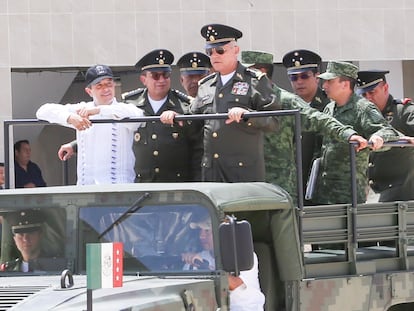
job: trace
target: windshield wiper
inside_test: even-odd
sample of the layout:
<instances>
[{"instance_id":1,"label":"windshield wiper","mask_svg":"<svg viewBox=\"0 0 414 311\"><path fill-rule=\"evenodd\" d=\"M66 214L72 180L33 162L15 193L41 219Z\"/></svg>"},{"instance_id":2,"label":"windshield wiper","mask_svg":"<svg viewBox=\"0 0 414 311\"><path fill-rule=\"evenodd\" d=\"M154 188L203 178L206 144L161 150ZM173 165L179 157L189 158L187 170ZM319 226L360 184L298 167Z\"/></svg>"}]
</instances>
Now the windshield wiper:
<instances>
[{"instance_id":1,"label":"windshield wiper","mask_svg":"<svg viewBox=\"0 0 414 311\"><path fill-rule=\"evenodd\" d=\"M146 199L150 197L150 193L146 192L148 193L145 193L134 202L131 207L127 210L117 219L110 225L98 236L98 240L102 238L102 237L116 226L123 222L123 221L129 217L131 213L135 213L138 209L142 207L140 204Z\"/></svg>"}]
</instances>

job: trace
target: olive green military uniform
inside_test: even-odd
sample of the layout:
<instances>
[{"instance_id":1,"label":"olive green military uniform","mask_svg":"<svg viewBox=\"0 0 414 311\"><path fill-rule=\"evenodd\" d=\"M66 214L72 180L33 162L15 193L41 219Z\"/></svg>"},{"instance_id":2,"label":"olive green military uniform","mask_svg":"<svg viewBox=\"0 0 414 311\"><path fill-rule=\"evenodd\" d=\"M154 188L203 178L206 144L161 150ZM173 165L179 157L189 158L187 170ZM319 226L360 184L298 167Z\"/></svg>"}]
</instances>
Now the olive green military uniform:
<instances>
[{"instance_id":1,"label":"olive green military uniform","mask_svg":"<svg viewBox=\"0 0 414 311\"><path fill-rule=\"evenodd\" d=\"M414 200L414 148L395 148L382 152L371 152L370 156L368 173L370 186L375 192L380 193L379 201L386 202L400 200ZM390 95L383 113L384 118L396 129L408 136L414 136L414 105L410 99L403 102L395 99Z\"/></svg>"},{"instance_id":2,"label":"olive green military uniform","mask_svg":"<svg viewBox=\"0 0 414 311\"><path fill-rule=\"evenodd\" d=\"M171 126L160 122L154 121L152 122L146 122L143 126L138 128L134 134L133 148L136 159L135 164L136 179L135 182L176 182L201 181L201 158L203 149L202 142L202 124L199 122L193 122L189 121L185 122L183 128L177 124ZM180 92L173 90L169 91L167 99L158 112L154 112L148 98L147 89L143 89L137 94L126 98L126 102L135 104L139 108L143 109L144 115L149 116L159 115L163 112L169 110L175 111L180 114L187 114L188 110L190 97Z\"/></svg>"},{"instance_id":3,"label":"olive green military uniform","mask_svg":"<svg viewBox=\"0 0 414 311\"><path fill-rule=\"evenodd\" d=\"M319 172L316 196L314 201L319 204L352 203L349 144L342 143L335 139L324 137L322 149L322 160ZM327 105L324 112L334 117L342 123L350 125L362 136L368 139L374 134L381 136L386 141L398 140L399 135L393 128L389 126L375 105L364 98L355 94L354 93L345 105L340 107L333 101ZM360 151L356 154L357 176L357 197L358 203L366 202L368 183L367 171L368 165L369 148Z\"/></svg>"},{"instance_id":4,"label":"olive green military uniform","mask_svg":"<svg viewBox=\"0 0 414 311\"><path fill-rule=\"evenodd\" d=\"M238 123L234 122L226 125L224 120L206 120L204 124L204 154L202 160L202 167L203 181L232 182L264 181L265 177L263 146L263 130L276 130L277 124L274 118L252 118ZM277 109L270 80L261 72L246 68L240 64L238 64L235 74L226 84L222 85L219 72L200 80L198 94L191 106L191 113L227 113L230 108L239 107L255 111Z\"/></svg>"},{"instance_id":5,"label":"olive green military uniform","mask_svg":"<svg viewBox=\"0 0 414 311\"><path fill-rule=\"evenodd\" d=\"M294 121L293 117L287 116L280 119L280 129L278 133L270 135L266 135L268 139L273 141L266 145L266 181L274 183L279 185L290 193L293 199L297 200L297 192L295 150L296 148L292 138L294 135ZM293 109L299 109L301 117L301 126L303 132L314 132L337 140L346 143L352 135L357 134L350 126L345 126L333 118L311 107L296 95L274 85L273 89L276 96L276 101L280 104L282 109L288 110Z\"/></svg>"}]
</instances>

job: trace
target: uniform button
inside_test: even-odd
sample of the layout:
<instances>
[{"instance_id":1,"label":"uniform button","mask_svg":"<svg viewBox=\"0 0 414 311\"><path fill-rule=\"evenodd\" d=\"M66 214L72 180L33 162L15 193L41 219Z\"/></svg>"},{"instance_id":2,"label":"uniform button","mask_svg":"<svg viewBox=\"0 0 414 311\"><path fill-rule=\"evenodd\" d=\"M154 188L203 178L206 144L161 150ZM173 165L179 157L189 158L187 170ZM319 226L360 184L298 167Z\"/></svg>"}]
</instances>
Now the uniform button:
<instances>
[{"instance_id":1,"label":"uniform button","mask_svg":"<svg viewBox=\"0 0 414 311\"><path fill-rule=\"evenodd\" d=\"M223 98L223 94L221 92L218 96L219 98Z\"/></svg>"},{"instance_id":2,"label":"uniform button","mask_svg":"<svg viewBox=\"0 0 414 311\"><path fill-rule=\"evenodd\" d=\"M218 137L218 133L217 132L213 132L212 135L213 139L214 138Z\"/></svg>"},{"instance_id":3,"label":"uniform button","mask_svg":"<svg viewBox=\"0 0 414 311\"><path fill-rule=\"evenodd\" d=\"M212 156L216 159L219 158L219 154L216 153Z\"/></svg>"},{"instance_id":4,"label":"uniform button","mask_svg":"<svg viewBox=\"0 0 414 311\"><path fill-rule=\"evenodd\" d=\"M150 123L155 124L156 121L153 121Z\"/></svg>"},{"instance_id":5,"label":"uniform button","mask_svg":"<svg viewBox=\"0 0 414 311\"><path fill-rule=\"evenodd\" d=\"M177 177L181 177L181 174L179 173L176 174Z\"/></svg>"},{"instance_id":6,"label":"uniform button","mask_svg":"<svg viewBox=\"0 0 414 311\"><path fill-rule=\"evenodd\" d=\"M248 126L252 126L252 123L250 122L247 123Z\"/></svg>"},{"instance_id":7,"label":"uniform button","mask_svg":"<svg viewBox=\"0 0 414 311\"><path fill-rule=\"evenodd\" d=\"M239 98L236 98L235 101L238 102L239 102Z\"/></svg>"},{"instance_id":8,"label":"uniform button","mask_svg":"<svg viewBox=\"0 0 414 311\"><path fill-rule=\"evenodd\" d=\"M158 156L159 153L156 149L154 152L153 150L153 154L154 156Z\"/></svg>"},{"instance_id":9,"label":"uniform button","mask_svg":"<svg viewBox=\"0 0 414 311\"><path fill-rule=\"evenodd\" d=\"M157 135L156 134L152 134L151 138L154 140L157 139Z\"/></svg>"},{"instance_id":10,"label":"uniform button","mask_svg":"<svg viewBox=\"0 0 414 311\"><path fill-rule=\"evenodd\" d=\"M159 173L160 171L160 169L158 168L156 168L154 169L155 173Z\"/></svg>"},{"instance_id":11,"label":"uniform button","mask_svg":"<svg viewBox=\"0 0 414 311\"><path fill-rule=\"evenodd\" d=\"M393 184L389 184L388 187L391 188L393 187Z\"/></svg>"},{"instance_id":12,"label":"uniform button","mask_svg":"<svg viewBox=\"0 0 414 311\"><path fill-rule=\"evenodd\" d=\"M368 167L374 167L375 166L374 163L370 162L368 165Z\"/></svg>"},{"instance_id":13,"label":"uniform button","mask_svg":"<svg viewBox=\"0 0 414 311\"><path fill-rule=\"evenodd\" d=\"M374 181L373 180L369 180L369 185L373 185L374 183Z\"/></svg>"},{"instance_id":14,"label":"uniform button","mask_svg":"<svg viewBox=\"0 0 414 311\"><path fill-rule=\"evenodd\" d=\"M239 162L238 164L240 167L244 166L243 162Z\"/></svg>"},{"instance_id":15,"label":"uniform button","mask_svg":"<svg viewBox=\"0 0 414 311\"><path fill-rule=\"evenodd\" d=\"M202 163L202 166L205 167L206 165L206 163Z\"/></svg>"}]
</instances>

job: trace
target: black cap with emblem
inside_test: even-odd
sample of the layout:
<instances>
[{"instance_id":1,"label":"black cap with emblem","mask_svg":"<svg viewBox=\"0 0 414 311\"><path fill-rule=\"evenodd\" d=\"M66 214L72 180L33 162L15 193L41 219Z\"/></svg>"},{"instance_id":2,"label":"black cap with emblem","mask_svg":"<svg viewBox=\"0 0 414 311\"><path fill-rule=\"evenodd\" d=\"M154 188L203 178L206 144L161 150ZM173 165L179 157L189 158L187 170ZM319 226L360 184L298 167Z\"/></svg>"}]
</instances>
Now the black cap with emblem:
<instances>
[{"instance_id":1,"label":"black cap with emblem","mask_svg":"<svg viewBox=\"0 0 414 311\"><path fill-rule=\"evenodd\" d=\"M14 212L9 214L5 216L11 227L13 234L22 233L27 233L42 230L43 219L41 211L29 210L21 210L23 211Z\"/></svg>"},{"instance_id":2,"label":"black cap with emblem","mask_svg":"<svg viewBox=\"0 0 414 311\"><path fill-rule=\"evenodd\" d=\"M206 48L213 48L219 46L224 45L231 41L235 41L242 37L242 32L237 29L230 26L219 24L210 24L202 27L201 30L201 34L206 40Z\"/></svg>"},{"instance_id":3,"label":"black cap with emblem","mask_svg":"<svg viewBox=\"0 0 414 311\"><path fill-rule=\"evenodd\" d=\"M294 50L285 54L282 61L284 66L287 68L287 74L297 74L303 72L309 71L310 70L314 70L319 71L319 67L322 61L320 56L314 52L309 50L301 49L297 49L299 50Z\"/></svg>"},{"instance_id":4,"label":"black cap with emblem","mask_svg":"<svg viewBox=\"0 0 414 311\"><path fill-rule=\"evenodd\" d=\"M211 66L210 59L206 54L199 52L192 52L185 54L177 61L177 65L180 69L180 73L187 75L194 75L207 74L210 70Z\"/></svg>"},{"instance_id":5,"label":"black cap with emblem","mask_svg":"<svg viewBox=\"0 0 414 311\"><path fill-rule=\"evenodd\" d=\"M142 72L146 70L151 71L171 71L171 65L174 61L174 57L172 53L165 49L157 49L148 53L139 60L135 65L138 71Z\"/></svg>"},{"instance_id":6,"label":"black cap with emblem","mask_svg":"<svg viewBox=\"0 0 414 311\"><path fill-rule=\"evenodd\" d=\"M113 79L113 73L111 69L108 66L104 65L95 65L87 69L87 71L85 77L86 82L88 87L96 84L103 80L108 78Z\"/></svg>"},{"instance_id":7,"label":"black cap with emblem","mask_svg":"<svg viewBox=\"0 0 414 311\"><path fill-rule=\"evenodd\" d=\"M362 94L368 92L372 90L381 82L386 82L385 74L387 74L390 72L387 70L369 70L367 71L360 71L358 72L357 83L357 92L358 94Z\"/></svg>"}]
</instances>

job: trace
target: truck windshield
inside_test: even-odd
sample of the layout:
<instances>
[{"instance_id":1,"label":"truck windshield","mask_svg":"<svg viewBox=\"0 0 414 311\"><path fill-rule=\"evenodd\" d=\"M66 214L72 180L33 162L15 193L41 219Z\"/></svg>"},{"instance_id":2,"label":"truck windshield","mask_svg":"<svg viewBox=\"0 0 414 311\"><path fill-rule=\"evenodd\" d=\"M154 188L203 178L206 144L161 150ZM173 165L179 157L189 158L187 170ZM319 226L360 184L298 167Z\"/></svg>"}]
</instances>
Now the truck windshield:
<instances>
[{"instance_id":1,"label":"truck windshield","mask_svg":"<svg viewBox=\"0 0 414 311\"><path fill-rule=\"evenodd\" d=\"M190 269L183 260L183 254L198 253L204 251L200 237L200 229L198 225L201 220L211 224L211 220L206 208L200 205L145 205L131 212L126 213L130 207L89 207L81 208L79 216L80 222L80 244L84 256L86 243L122 242L124 250L124 272L136 273L140 271L159 271L163 270L178 271ZM107 229L122 216L122 220L116 226L112 226L111 231ZM210 269L206 266L198 266L198 269ZM83 260L81 271L85 269L85 260Z\"/></svg>"}]
</instances>

